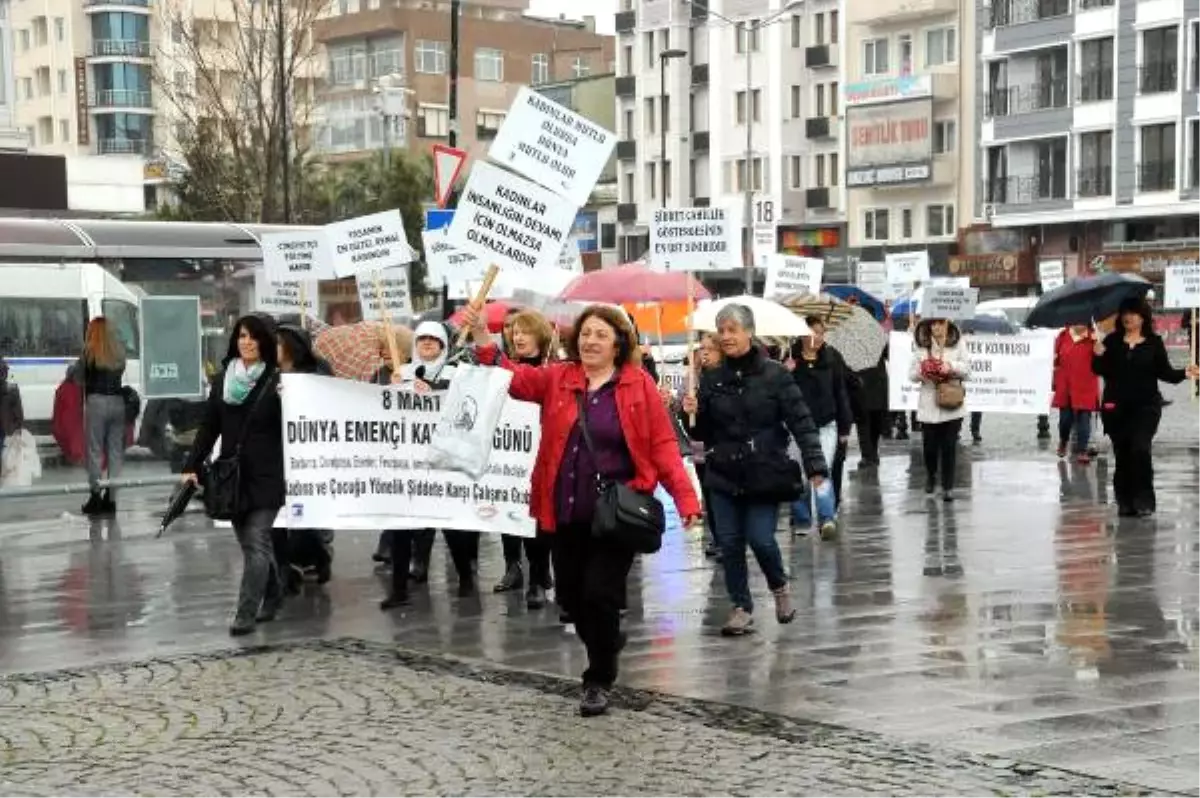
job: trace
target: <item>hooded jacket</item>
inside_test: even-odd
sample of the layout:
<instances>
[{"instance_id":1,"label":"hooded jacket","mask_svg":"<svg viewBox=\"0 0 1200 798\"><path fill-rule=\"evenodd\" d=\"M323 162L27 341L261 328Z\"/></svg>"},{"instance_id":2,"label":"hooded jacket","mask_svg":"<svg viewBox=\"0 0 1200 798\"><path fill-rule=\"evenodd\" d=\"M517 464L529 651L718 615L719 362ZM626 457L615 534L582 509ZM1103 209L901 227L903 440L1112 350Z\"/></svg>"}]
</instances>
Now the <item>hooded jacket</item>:
<instances>
[{"instance_id":1,"label":"hooded jacket","mask_svg":"<svg viewBox=\"0 0 1200 798\"><path fill-rule=\"evenodd\" d=\"M918 323L914 332L914 345L909 374L910 381L921 385L916 418L923 424L937 424L964 418L968 412L965 401L958 409L941 408L937 403L937 384L923 379L921 370L922 364L928 358L940 360L949 368L951 377L965 382L970 379L970 366L965 346L961 344L961 332L953 322L949 321L945 347L940 347L932 340L931 320L927 319Z\"/></svg>"},{"instance_id":2,"label":"hooded jacket","mask_svg":"<svg viewBox=\"0 0 1200 798\"><path fill-rule=\"evenodd\" d=\"M404 381L422 380L435 388L443 388L453 376L455 370L454 366L445 366L449 356L449 336L445 326L438 321L423 321L414 330L410 362L401 367L401 376ZM424 360L418 356L418 341L422 338L434 338L442 343L441 352L438 357L428 360Z\"/></svg>"}]
</instances>

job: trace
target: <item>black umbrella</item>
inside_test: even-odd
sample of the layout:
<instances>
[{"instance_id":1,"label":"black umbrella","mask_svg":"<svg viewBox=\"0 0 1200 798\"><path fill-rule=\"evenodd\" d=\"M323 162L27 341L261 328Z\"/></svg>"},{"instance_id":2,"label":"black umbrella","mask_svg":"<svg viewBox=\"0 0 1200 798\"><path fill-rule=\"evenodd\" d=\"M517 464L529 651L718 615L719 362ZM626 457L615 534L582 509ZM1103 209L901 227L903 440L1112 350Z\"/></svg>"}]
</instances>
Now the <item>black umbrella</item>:
<instances>
[{"instance_id":1,"label":"black umbrella","mask_svg":"<svg viewBox=\"0 0 1200 798\"><path fill-rule=\"evenodd\" d=\"M1013 335L1019 331L1005 315L997 315L983 314L956 323L964 334L994 334Z\"/></svg>"},{"instance_id":2,"label":"black umbrella","mask_svg":"<svg viewBox=\"0 0 1200 798\"><path fill-rule=\"evenodd\" d=\"M155 537L161 537L170 525L184 513L198 489L196 484L191 482L180 482L173 491L168 504L168 509L161 519L159 531Z\"/></svg>"},{"instance_id":3,"label":"black umbrella","mask_svg":"<svg viewBox=\"0 0 1200 798\"><path fill-rule=\"evenodd\" d=\"M1064 285L1044 294L1031 311L1025 323L1029 327L1059 328L1071 325L1082 325L1111 316L1117 312L1122 302L1129 298L1144 298L1151 288L1151 284L1140 276L1121 273L1106 273L1099 275L1073 278Z\"/></svg>"}]
</instances>

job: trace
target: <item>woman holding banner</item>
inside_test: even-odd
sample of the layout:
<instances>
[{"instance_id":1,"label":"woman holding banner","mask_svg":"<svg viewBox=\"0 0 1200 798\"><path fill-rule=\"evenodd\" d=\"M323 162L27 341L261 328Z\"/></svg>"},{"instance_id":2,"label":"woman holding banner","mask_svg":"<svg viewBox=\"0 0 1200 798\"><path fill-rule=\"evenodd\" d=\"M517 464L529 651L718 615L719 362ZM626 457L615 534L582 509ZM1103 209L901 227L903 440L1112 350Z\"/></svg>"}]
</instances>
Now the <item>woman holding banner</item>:
<instances>
[{"instance_id":1,"label":"woman holding banner","mask_svg":"<svg viewBox=\"0 0 1200 798\"><path fill-rule=\"evenodd\" d=\"M926 471L925 494L932 495L936 489L938 472L940 468L944 502L952 502L958 443L963 421L967 414L963 384L970 376L970 366L964 346L960 346L961 334L955 323L945 319L922 319L914 330L914 352L909 376L911 381L920 384L916 417L922 426L924 464Z\"/></svg>"},{"instance_id":2,"label":"woman holding banner","mask_svg":"<svg viewBox=\"0 0 1200 798\"><path fill-rule=\"evenodd\" d=\"M542 434L532 477L530 510L540 529L550 531L559 605L572 617L589 657L584 675L580 713L586 717L606 713L625 638L620 629L620 614L634 552L591 534L601 477L624 483L637 492L651 495L658 484L664 485L688 525L699 517L699 505L681 458L672 425L653 380L641 366L636 338L628 318L620 309L594 304L582 312L565 344L567 361L537 366L520 364L503 357L489 340L477 309L469 309L465 323L472 329L481 362L497 363L513 372L510 396L541 405Z\"/></svg>"}]
</instances>

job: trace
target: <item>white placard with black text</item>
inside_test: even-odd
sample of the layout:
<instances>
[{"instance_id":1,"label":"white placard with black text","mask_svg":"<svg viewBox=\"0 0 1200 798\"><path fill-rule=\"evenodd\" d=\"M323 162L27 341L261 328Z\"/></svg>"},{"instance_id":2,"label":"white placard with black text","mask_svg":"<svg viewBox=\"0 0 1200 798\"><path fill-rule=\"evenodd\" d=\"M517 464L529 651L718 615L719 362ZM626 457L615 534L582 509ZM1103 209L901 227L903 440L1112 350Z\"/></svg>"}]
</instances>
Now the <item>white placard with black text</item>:
<instances>
[{"instance_id":1,"label":"white placard with black text","mask_svg":"<svg viewBox=\"0 0 1200 798\"><path fill-rule=\"evenodd\" d=\"M379 321L385 317L380 308L386 308L388 320L411 319L414 315L408 265L377 271L359 273L356 279L363 319L365 321Z\"/></svg>"},{"instance_id":2,"label":"white placard with black text","mask_svg":"<svg viewBox=\"0 0 1200 798\"><path fill-rule=\"evenodd\" d=\"M325 229L332 249L334 270L338 277L354 276L365 271L372 271L404 265L413 261L416 255L407 240L402 218L396 209L325 225Z\"/></svg>"},{"instance_id":3,"label":"white placard with black text","mask_svg":"<svg viewBox=\"0 0 1200 798\"><path fill-rule=\"evenodd\" d=\"M856 283L859 289L881 300L891 298L888 296L889 284L887 278L887 270L885 262L865 262L861 261L857 264Z\"/></svg>"},{"instance_id":4,"label":"white placard with black text","mask_svg":"<svg viewBox=\"0 0 1200 798\"><path fill-rule=\"evenodd\" d=\"M931 283L921 287L920 314L923 319L938 319L961 320L973 318L978 299L978 289L967 286L962 286L939 283Z\"/></svg>"},{"instance_id":5,"label":"white placard with black text","mask_svg":"<svg viewBox=\"0 0 1200 798\"><path fill-rule=\"evenodd\" d=\"M255 269L255 309L277 316L302 313L313 316L318 316L319 292L319 284L316 280L302 281L280 281L270 280L262 269Z\"/></svg>"},{"instance_id":6,"label":"white placard with black text","mask_svg":"<svg viewBox=\"0 0 1200 798\"><path fill-rule=\"evenodd\" d=\"M929 256L927 251L922 250L899 253L885 253L885 260L888 282L894 284L912 285L929 280L930 274Z\"/></svg>"},{"instance_id":7,"label":"white placard with black text","mask_svg":"<svg viewBox=\"0 0 1200 798\"><path fill-rule=\"evenodd\" d=\"M435 231L423 230L422 239L426 263L426 286L432 290L441 290L444 286L448 291L448 299L469 299L472 295L468 293L467 283L477 283L483 280L487 269L486 263L472 254L456 248L449 243L446 227Z\"/></svg>"},{"instance_id":8,"label":"white placard with black text","mask_svg":"<svg viewBox=\"0 0 1200 798\"><path fill-rule=\"evenodd\" d=\"M269 279L283 281L312 280L329 280L335 278L332 255L328 237L324 229L314 229L262 234L261 243L263 270Z\"/></svg>"},{"instance_id":9,"label":"white placard with black text","mask_svg":"<svg viewBox=\"0 0 1200 798\"><path fill-rule=\"evenodd\" d=\"M735 215L730 209L722 207L693 207L654 210L650 227L650 263L652 268L659 270L684 271L700 271L738 268L740 266L737 239L739 231Z\"/></svg>"},{"instance_id":10,"label":"white placard with black text","mask_svg":"<svg viewBox=\"0 0 1200 798\"><path fill-rule=\"evenodd\" d=\"M1044 293L1055 289L1065 284L1065 265L1063 260L1057 259L1053 260L1042 260L1038 265L1041 288Z\"/></svg>"},{"instance_id":11,"label":"white placard with black text","mask_svg":"<svg viewBox=\"0 0 1200 798\"><path fill-rule=\"evenodd\" d=\"M1165 269L1164 288L1164 307L1173 309L1188 308L1200 308L1200 265L1194 264L1178 264L1169 266Z\"/></svg>"},{"instance_id":12,"label":"white placard with black text","mask_svg":"<svg viewBox=\"0 0 1200 798\"><path fill-rule=\"evenodd\" d=\"M817 258L799 257L776 254L767 258L767 269L764 298L773 301L779 301L798 294L819 295L825 260Z\"/></svg>"},{"instance_id":13,"label":"white placard with black text","mask_svg":"<svg viewBox=\"0 0 1200 798\"><path fill-rule=\"evenodd\" d=\"M768 258L778 252L778 222L782 209L782 200L763 194L756 194L752 199L751 209L752 249L752 258L756 268L768 268Z\"/></svg>"}]
</instances>

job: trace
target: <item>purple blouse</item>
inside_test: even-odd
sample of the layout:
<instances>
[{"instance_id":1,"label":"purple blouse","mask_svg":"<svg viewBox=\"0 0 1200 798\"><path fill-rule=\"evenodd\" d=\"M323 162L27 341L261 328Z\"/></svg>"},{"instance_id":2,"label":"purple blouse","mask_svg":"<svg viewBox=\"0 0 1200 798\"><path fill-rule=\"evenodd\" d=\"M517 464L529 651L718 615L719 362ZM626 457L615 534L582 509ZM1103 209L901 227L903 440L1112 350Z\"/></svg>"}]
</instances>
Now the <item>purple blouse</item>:
<instances>
[{"instance_id":1,"label":"purple blouse","mask_svg":"<svg viewBox=\"0 0 1200 798\"><path fill-rule=\"evenodd\" d=\"M616 384L615 380L588 394L584 405L588 427L596 451L594 458L588 450L579 423L574 425L568 439L556 480L555 497L556 517L560 523L590 523L594 514L597 497L597 474L624 482L633 479L635 471L621 427L616 402Z\"/></svg>"}]
</instances>

